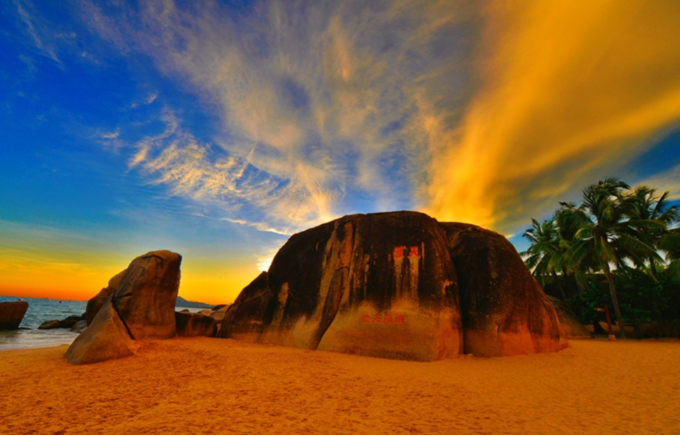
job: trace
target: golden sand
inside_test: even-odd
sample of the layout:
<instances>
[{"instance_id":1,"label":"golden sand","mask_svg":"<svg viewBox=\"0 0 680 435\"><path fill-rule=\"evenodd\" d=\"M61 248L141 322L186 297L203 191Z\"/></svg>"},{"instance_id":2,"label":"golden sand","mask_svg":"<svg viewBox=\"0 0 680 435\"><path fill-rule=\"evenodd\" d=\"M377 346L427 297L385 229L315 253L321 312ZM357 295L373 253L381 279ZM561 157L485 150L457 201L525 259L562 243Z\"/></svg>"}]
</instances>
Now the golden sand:
<instances>
[{"instance_id":1,"label":"golden sand","mask_svg":"<svg viewBox=\"0 0 680 435\"><path fill-rule=\"evenodd\" d=\"M680 434L680 341L616 341L584 340L572 341L572 347L559 353L487 359L471 358L425 363L390 360L204 338L188 338L144 343L136 356L87 366L71 366L63 357L66 347L0 352L0 434L105 434L336 433L477 433Z\"/></svg>"}]
</instances>

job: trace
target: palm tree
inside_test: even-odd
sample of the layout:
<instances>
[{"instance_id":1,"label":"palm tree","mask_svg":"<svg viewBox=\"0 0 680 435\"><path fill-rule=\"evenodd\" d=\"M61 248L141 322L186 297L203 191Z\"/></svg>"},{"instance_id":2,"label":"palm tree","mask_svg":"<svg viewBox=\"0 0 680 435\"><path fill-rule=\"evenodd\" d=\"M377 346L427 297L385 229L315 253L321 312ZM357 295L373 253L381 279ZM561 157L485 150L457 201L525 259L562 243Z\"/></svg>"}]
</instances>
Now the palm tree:
<instances>
[{"instance_id":1,"label":"palm tree","mask_svg":"<svg viewBox=\"0 0 680 435\"><path fill-rule=\"evenodd\" d=\"M560 254L562 250L559 245L559 236L556 228L554 219L545 220L541 225L532 217L532 227L524 232L522 236L531 242L531 244L527 251L521 253L528 268L532 271L532 275L541 281L541 285L545 288L545 276L551 274L559 288L563 301L566 301L566 296L561 282L556 274L554 257Z\"/></svg>"},{"instance_id":2,"label":"palm tree","mask_svg":"<svg viewBox=\"0 0 680 435\"><path fill-rule=\"evenodd\" d=\"M631 207L628 213L629 218L633 225L639 222L657 221L665 226L665 228L657 227L649 227L649 225L642 225L637 228L638 237L648 245L654 247L659 247L660 241L668 231L667 229L678 217L678 206L669 206L667 198L669 194L668 190L659 197L656 196L656 189L642 185L634 189L628 196L630 199ZM645 260L649 262L650 271L655 280L658 278L657 273L657 267L660 263L658 256L648 256Z\"/></svg>"},{"instance_id":3,"label":"palm tree","mask_svg":"<svg viewBox=\"0 0 680 435\"><path fill-rule=\"evenodd\" d=\"M659 244L660 248L666 251L666 260L670 263L667 270L669 277L675 281L680 281L680 228L675 228L677 229L670 230L667 234L663 236Z\"/></svg>"},{"instance_id":4,"label":"palm tree","mask_svg":"<svg viewBox=\"0 0 680 435\"><path fill-rule=\"evenodd\" d=\"M583 293L586 283L586 272L596 269L592 266L598 262L592 258L582 258L578 264L572 267L569 266L569 258L573 250L571 249L576 240L576 234L581 227L590 222L590 220L584 211L572 203L560 202L560 208L555 213L555 219L557 230L560 240L560 252L553 257L554 267L562 269L564 274L573 273L577 289L579 293Z\"/></svg>"},{"instance_id":5,"label":"palm tree","mask_svg":"<svg viewBox=\"0 0 680 435\"><path fill-rule=\"evenodd\" d=\"M633 202L623 194L624 189L630 189L627 184L615 178L608 178L586 188L583 192L583 203L579 208L587 219L583 221L581 228L575 233L575 241L570 248L568 263L570 268L577 268L585 260L589 258L596 258L599 266L606 276L614 309L621 332L621 338L626 339L624 324L612 275L610 264L620 265L627 259L639 264L643 259L652 256L658 257L654 248L645 243L637 237L637 229L642 228L652 228L658 225L652 221L640 221L634 222L628 219Z\"/></svg>"}]
</instances>

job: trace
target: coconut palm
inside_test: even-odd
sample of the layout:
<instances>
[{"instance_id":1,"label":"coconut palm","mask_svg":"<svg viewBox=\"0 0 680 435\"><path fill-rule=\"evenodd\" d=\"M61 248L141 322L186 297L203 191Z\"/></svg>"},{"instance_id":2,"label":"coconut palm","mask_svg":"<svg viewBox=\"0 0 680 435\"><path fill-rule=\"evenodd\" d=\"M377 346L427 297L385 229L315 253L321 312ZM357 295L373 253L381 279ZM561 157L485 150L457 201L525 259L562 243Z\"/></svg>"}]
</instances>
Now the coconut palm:
<instances>
[{"instance_id":1,"label":"coconut palm","mask_svg":"<svg viewBox=\"0 0 680 435\"><path fill-rule=\"evenodd\" d=\"M639 264L651 256L659 257L654 248L650 246L636 236L638 229L645 228L664 227L653 221L649 220L633 222L628 217L633 206L630 198L624 195L624 189L630 189L627 184L615 178L608 178L586 188L583 192L583 203L579 208L588 219L583 221L582 225L576 233L574 242L570 247L568 257L568 266L573 269L577 268L586 260L595 258L600 268L604 273L608 283L613 306L621 332L621 338L626 339L624 324L613 279L610 265L622 264L624 260L629 260Z\"/></svg>"},{"instance_id":2,"label":"coconut palm","mask_svg":"<svg viewBox=\"0 0 680 435\"><path fill-rule=\"evenodd\" d=\"M659 244L660 248L666 251L666 259L669 263L667 271L669 277L675 281L680 281L680 228L673 229L663 236Z\"/></svg>"},{"instance_id":3,"label":"coconut palm","mask_svg":"<svg viewBox=\"0 0 680 435\"><path fill-rule=\"evenodd\" d=\"M678 217L678 209L676 205L670 206L667 199L669 192L665 192L659 197L656 196L656 189L642 185L637 187L628 195L631 205L628 213L632 226L636 226L639 221L644 225L637 225L637 234L639 239L645 242L648 246L658 247L662 238L667 234L667 229ZM649 256L645 259L649 264L649 269L654 279L657 279L657 268L660 264L658 256ZM649 221L655 221L665 226L649 226Z\"/></svg>"},{"instance_id":4,"label":"coconut palm","mask_svg":"<svg viewBox=\"0 0 680 435\"><path fill-rule=\"evenodd\" d=\"M561 207L555 212L555 220L560 242L560 249L559 253L553 256L553 267L563 270L564 274L573 274L579 294L583 292L586 282L587 272L597 269L596 265L597 261L594 257L588 258L585 256L575 265L569 266L569 260L570 256L573 251L572 247L576 240L576 234L580 228L590 221L586 213L579 207L572 203L559 202Z\"/></svg>"},{"instance_id":5,"label":"coconut palm","mask_svg":"<svg viewBox=\"0 0 680 435\"><path fill-rule=\"evenodd\" d=\"M566 296L561 282L557 277L554 257L560 255L562 250L554 219L545 220L541 225L537 220L532 218L532 227L524 232L522 236L531 242L531 244L527 251L521 253L528 268L532 271L532 275L541 281L541 285L545 287L545 275L551 274L558 286L563 300L566 301Z\"/></svg>"}]
</instances>

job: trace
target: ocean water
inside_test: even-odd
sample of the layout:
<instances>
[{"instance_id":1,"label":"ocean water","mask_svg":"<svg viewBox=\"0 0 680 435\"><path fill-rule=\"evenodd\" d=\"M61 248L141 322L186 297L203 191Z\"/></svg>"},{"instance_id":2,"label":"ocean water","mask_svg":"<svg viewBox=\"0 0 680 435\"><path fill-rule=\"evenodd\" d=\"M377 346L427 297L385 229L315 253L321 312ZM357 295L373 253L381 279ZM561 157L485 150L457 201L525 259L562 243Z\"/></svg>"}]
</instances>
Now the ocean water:
<instances>
[{"instance_id":1,"label":"ocean water","mask_svg":"<svg viewBox=\"0 0 680 435\"><path fill-rule=\"evenodd\" d=\"M87 302L64 300L63 301L43 298L22 298L30 305L20 325L21 328L31 328L11 331L0 331L0 350L56 346L63 344L69 344L77 337L77 333L64 329L41 330L37 329L42 323L48 320L61 320L71 315L82 315L85 311ZM0 302L10 302L19 300L19 297L10 297L0 296Z\"/></svg>"},{"instance_id":2,"label":"ocean water","mask_svg":"<svg viewBox=\"0 0 680 435\"><path fill-rule=\"evenodd\" d=\"M85 312L87 301L56 300L43 298L13 297L0 296L0 302L12 302L21 299L28 302L29 306L25 316L20 324L20 328L30 328L11 331L0 331L0 351L4 350L55 346L72 343L79 334L68 329L61 329L41 330L37 329L42 323L48 320L61 320L71 315L81 315ZM197 312L202 309L186 308L192 312ZM176 307L178 312L185 307Z\"/></svg>"}]
</instances>

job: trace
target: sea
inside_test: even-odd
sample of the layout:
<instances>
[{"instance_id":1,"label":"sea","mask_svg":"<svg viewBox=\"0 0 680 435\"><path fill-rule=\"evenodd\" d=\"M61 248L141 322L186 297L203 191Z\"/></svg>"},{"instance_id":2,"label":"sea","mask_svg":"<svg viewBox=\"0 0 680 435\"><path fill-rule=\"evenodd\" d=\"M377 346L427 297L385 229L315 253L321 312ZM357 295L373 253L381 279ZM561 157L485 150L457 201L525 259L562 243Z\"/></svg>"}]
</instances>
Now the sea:
<instances>
[{"instance_id":1,"label":"sea","mask_svg":"<svg viewBox=\"0 0 680 435\"><path fill-rule=\"evenodd\" d=\"M48 320L61 320L72 315L81 315L85 312L87 301L60 300L56 299L0 296L0 302L9 302L21 300L28 302L29 306L18 330L6 331L0 331L0 350L21 349L55 346L72 343L79 334L68 329L57 329L43 330L37 329L42 323ZM192 308L176 307L177 311L187 309L192 312L197 312L202 309Z\"/></svg>"}]
</instances>

